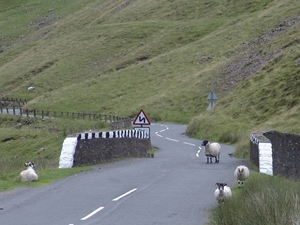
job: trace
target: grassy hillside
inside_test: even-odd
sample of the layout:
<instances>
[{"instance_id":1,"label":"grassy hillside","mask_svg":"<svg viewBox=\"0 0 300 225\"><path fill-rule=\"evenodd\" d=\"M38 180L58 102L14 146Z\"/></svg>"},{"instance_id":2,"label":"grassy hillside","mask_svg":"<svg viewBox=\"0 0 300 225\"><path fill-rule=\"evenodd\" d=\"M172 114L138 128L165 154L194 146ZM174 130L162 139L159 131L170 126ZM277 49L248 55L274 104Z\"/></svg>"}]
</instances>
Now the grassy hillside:
<instances>
[{"instance_id":1,"label":"grassy hillside","mask_svg":"<svg viewBox=\"0 0 300 225\"><path fill-rule=\"evenodd\" d=\"M28 99L27 108L62 111L90 111L121 116L133 116L143 107L151 121L164 121L189 124L187 134L200 139L208 138L237 145L237 155L247 156L249 148L249 132L261 129L275 129L280 131L298 133L297 119L299 115L299 66L295 65L300 57L299 46L299 10L300 2L295 0L256 0L246 1L230 0L192 1L184 2L177 0L132 1L88 0L65 0L39 1L41 0L11 1L0 2L0 96ZM218 97L215 108L211 111L206 110L208 105L207 96L210 90L214 90ZM26 90L29 86L35 86L33 93Z\"/></svg>"}]
</instances>

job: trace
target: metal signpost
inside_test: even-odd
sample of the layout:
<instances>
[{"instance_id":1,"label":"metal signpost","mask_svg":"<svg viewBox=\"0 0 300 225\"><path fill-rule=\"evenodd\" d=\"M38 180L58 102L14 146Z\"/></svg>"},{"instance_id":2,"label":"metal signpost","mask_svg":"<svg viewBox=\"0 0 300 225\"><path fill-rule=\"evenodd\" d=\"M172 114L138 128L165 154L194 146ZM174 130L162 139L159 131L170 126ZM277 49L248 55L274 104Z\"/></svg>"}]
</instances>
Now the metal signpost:
<instances>
[{"instance_id":1,"label":"metal signpost","mask_svg":"<svg viewBox=\"0 0 300 225\"><path fill-rule=\"evenodd\" d=\"M218 99L216 95L212 89L207 98L207 100L210 100L210 103L207 109L207 110L211 110L214 106L214 101Z\"/></svg>"},{"instance_id":2,"label":"metal signpost","mask_svg":"<svg viewBox=\"0 0 300 225\"><path fill-rule=\"evenodd\" d=\"M143 127L143 125L150 125L151 123L144 111L141 109L139 113L137 115L134 120L133 125L140 125L140 127L134 127L135 130L139 130L145 133L148 139L149 137L150 139L150 127Z\"/></svg>"}]
</instances>

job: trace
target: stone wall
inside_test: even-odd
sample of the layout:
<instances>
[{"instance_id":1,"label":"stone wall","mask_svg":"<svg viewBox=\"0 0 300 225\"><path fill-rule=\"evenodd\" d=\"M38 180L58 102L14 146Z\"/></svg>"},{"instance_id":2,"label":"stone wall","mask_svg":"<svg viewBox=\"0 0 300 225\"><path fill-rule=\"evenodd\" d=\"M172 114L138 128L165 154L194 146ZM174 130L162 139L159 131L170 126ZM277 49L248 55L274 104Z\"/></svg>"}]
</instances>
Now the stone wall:
<instances>
[{"instance_id":1,"label":"stone wall","mask_svg":"<svg viewBox=\"0 0 300 225\"><path fill-rule=\"evenodd\" d=\"M98 132L88 132L77 134L67 136L63 143L60 158L59 164L59 168L69 168L80 165L95 164L108 161L115 159L129 157L153 157L153 154L149 154L148 151L152 149L150 138L146 133L138 130L116 130L118 131Z\"/></svg>"},{"instance_id":2,"label":"stone wall","mask_svg":"<svg viewBox=\"0 0 300 225\"><path fill-rule=\"evenodd\" d=\"M273 156L273 171L274 175L280 175L285 177L290 178L300 179L300 136L298 135L286 133L282 133L275 131L270 131L263 134L270 140L272 144Z\"/></svg>"},{"instance_id":3,"label":"stone wall","mask_svg":"<svg viewBox=\"0 0 300 225\"><path fill-rule=\"evenodd\" d=\"M94 139L82 139L78 141L75 152L73 166L76 166L84 164L96 164L100 162L104 162L109 161L114 159L132 157L147 157L147 153L151 148L151 144L150 139L128 138L96 138Z\"/></svg>"},{"instance_id":4,"label":"stone wall","mask_svg":"<svg viewBox=\"0 0 300 225\"><path fill-rule=\"evenodd\" d=\"M300 136L295 134L286 133L282 133L275 131L261 131L257 132L251 133L250 138L250 161L260 168L262 159L265 157L264 150L266 149L263 149L266 144L271 143L270 147L271 151L271 157L269 165L272 165L272 171L273 175L283 176L287 178L300 179Z\"/></svg>"}]
</instances>

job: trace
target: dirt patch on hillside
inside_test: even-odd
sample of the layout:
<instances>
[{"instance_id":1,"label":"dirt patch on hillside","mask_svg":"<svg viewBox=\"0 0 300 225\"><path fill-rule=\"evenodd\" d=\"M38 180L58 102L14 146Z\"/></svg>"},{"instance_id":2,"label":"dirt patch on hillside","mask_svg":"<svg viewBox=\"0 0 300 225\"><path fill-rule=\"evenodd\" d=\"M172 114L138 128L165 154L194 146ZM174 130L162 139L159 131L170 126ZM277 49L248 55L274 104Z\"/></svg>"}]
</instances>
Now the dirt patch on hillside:
<instances>
[{"instance_id":1,"label":"dirt patch on hillside","mask_svg":"<svg viewBox=\"0 0 300 225\"><path fill-rule=\"evenodd\" d=\"M288 18L282 22L278 24L278 26L255 39L243 44L241 47L241 51L235 56L233 60L227 63L221 68L219 72L224 76L215 81L209 85L208 90L212 90L218 87L222 87L219 92L227 93L234 85L255 73L278 55L283 48L290 47L288 46L283 46L273 51L266 54L266 53L262 51L262 46L273 39L277 36L287 31L287 29L291 27L300 21L300 13L296 17L292 18ZM299 40L295 40L296 43L300 42Z\"/></svg>"}]
</instances>

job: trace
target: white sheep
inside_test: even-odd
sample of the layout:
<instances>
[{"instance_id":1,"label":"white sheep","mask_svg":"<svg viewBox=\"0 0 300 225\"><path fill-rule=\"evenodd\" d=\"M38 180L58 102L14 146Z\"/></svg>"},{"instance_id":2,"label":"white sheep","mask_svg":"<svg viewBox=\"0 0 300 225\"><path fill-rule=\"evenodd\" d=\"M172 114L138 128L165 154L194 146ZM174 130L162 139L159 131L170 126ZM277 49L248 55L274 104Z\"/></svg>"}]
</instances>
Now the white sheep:
<instances>
[{"instance_id":1,"label":"white sheep","mask_svg":"<svg viewBox=\"0 0 300 225\"><path fill-rule=\"evenodd\" d=\"M225 201L226 200L230 199L232 196L231 188L226 185L228 184L224 183L217 183L215 184L219 187L215 190L214 195L216 199L219 204Z\"/></svg>"},{"instance_id":2,"label":"white sheep","mask_svg":"<svg viewBox=\"0 0 300 225\"><path fill-rule=\"evenodd\" d=\"M219 163L221 147L219 143L211 143L207 140L204 140L201 145L206 147L204 152L207 157L207 163L209 163L209 159L210 159L210 163L212 163L212 159L214 156L215 160L215 163Z\"/></svg>"},{"instance_id":3,"label":"white sheep","mask_svg":"<svg viewBox=\"0 0 300 225\"><path fill-rule=\"evenodd\" d=\"M22 171L19 176L19 179L23 182L29 182L38 180L38 176L34 168L35 168L35 164L32 162L27 162L24 164L27 168L27 169Z\"/></svg>"},{"instance_id":4,"label":"white sheep","mask_svg":"<svg viewBox=\"0 0 300 225\"><path fill-rule=\"evenodd\" d=\"M29 92L34 90L36 88L32 86L31 86L27 88L29 89L28 90Z\"/></svg>"},{"instance_id":5,"label":"white sheep","mask_svg":"<svg viewBox=\"0 0 300 225\"><path fill-rule=\"evenodd\" d=\"M243 165L239 165L241 166L237 166L236 171L235 169L234 175L237 180L238 184L239 187L243 186L245 181L246 181L250 174L250 172L248 168L249 167L247 167Z\"/></svg>"}]
</instances>

